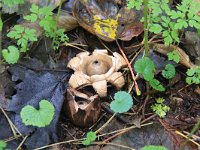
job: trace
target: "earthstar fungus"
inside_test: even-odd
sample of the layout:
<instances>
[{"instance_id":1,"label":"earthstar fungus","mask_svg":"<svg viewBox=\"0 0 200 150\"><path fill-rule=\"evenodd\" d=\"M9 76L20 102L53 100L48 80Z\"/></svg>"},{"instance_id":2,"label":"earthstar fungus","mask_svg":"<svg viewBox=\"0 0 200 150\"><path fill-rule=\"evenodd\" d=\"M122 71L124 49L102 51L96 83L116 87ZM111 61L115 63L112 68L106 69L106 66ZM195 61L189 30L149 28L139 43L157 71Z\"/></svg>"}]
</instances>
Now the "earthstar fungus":
<instances>
[{"instance_id":1,"label":"earthstar fungus","mask_svg":"<svg viewBox=\"0 0 200 150\"><path fill-rule=\"evenodd\" d=\"M107 82L108 82L115 86L118 90L124 86L125 82L124 78L121 72L118 72L121 68L126 66L127 65L124 59L119 53L115 52L114 51L113 56L108 55L108 54L107 50L94 50L91 56L89 52L82 52L76 55L76 57L72 58L69 62L67 67L73 69L74 71L69 81L69 86L75 89L78 89L86 86L91 85L99 96L103 97L107 96Z\"/></svg>"}]
</instances>

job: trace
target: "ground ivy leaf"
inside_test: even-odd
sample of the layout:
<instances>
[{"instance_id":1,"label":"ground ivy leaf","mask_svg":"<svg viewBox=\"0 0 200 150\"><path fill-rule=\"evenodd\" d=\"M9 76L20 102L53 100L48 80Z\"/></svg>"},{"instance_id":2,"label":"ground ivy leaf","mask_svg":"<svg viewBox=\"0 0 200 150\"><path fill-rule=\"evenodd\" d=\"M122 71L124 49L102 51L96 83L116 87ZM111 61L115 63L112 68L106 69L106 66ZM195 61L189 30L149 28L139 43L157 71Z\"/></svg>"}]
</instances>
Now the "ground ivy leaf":
<instances>
[{"instance_id":1,"label":"ground ivy leaf","mask_svg":"<svg viewBox=\"0 0 200 150\"><path fill-rule=\"evenodd\" d=\"M19 58L19 51L17 47L13 46L9 46L7 49L3 49L2 51L2 55L4 59L5 59L7 63L12 64L17 63L17 62Z\"/></svg>"},{"instance_id":2,"label":"ground ivy leaf","mask_svg":"<svg viewBox=\"0 0 200 150\"><path fill-rule=\"evenodd\" d=\"M154 78L154 73L155 67L153 61L148 57L144 57L140 59L135 62L134 67L134 68L137 73L141 73L143 76L145 80L149 81Z\"/></svg>"},{"instance_id":3,"label":"ground ivy leaf","mask_svg":"<svg viewBox=\"0 0 200 150\"><path fill-rule=\"evenodd\" d=\"M82 144L85 145L89 145L94 141L95 141L97 137L95 132L91 131L87 133L86 140L82 141Z\"/></svg>"},{"instance_id":4,"label":"ground ivy leaf","mask_svg":"<svg viewBox=\"0 0 200 150\"><path fill-rule=\"evenodd\" d=\"M167 78L165 79L170 79L174 77L176 73L175 67L171 64L167 64L165 67L165 68L162 72L163 77Z\"/></svg>"},{"instance_id":5,"label":"ground ivy leaf","mask_svg":"<svg viewBox=\"0 0 200 150\"><path fill-rule=\"evenodd\" d=\"M133 100L130 94L124 91L120 91L116 93L115 93L114 97L114 101L111 102L110 107L114 112L118 113L122 113L126 112L131 108L133 104Z\"/></svg>"},{"instance_id":6,"label":"ground ivy leaf","mask_svg":"<svg viewBox=\"0 0 200 150\"><path fill-rule=\"evenodd\" d=\"M196 84L200 84L200 66L196 67L188 69L186 73L187 75L186 79L186 83L190 84L195 83Z\"/></svg>"},{"instance_id":7,"label":"ground ivy leaf","mask_svg":"<svg viewBox=\"0 0 200 150\"><path fill-rule=\"evenodd\" d=\"M41 100L39 104L40 107L39 110L35 109L35 108L29 105L23 107L20 113L21 119L22 117L22 122L26 125L30 125L40 127L44 127L48 125L49 125L53 118L55 109L54 107L49 101L45 100Z\"/></svg>"}]
</instances>

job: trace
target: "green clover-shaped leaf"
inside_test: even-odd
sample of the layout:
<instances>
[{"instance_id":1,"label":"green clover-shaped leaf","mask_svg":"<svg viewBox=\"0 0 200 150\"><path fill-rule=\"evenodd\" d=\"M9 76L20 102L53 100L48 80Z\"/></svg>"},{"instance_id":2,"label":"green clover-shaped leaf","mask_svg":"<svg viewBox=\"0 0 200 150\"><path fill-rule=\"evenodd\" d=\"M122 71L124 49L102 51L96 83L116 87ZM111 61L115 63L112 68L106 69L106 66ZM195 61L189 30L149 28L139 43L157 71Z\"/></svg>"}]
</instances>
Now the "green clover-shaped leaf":
<instances>
[{"instance_id":1,"label":"green clover-shaped leaf","mask_svg":"<svg viewBox=\"0 0 200 150\"><path fill-rule=\"evenodd\" d=\"M114 112L118 113L122 113L126 112L131 108L133 104L133 100L130 94L124 91L120 91L116 93L115 93L114 97L114 101L111 102L110 107Z\"/></svg>"},{"instance_id":2,"label":"green clover-shaped leaf","mask_svg":"<svg viewBox=\"0 0 200 150\"><path fill-rule=\"evenodd\" d=\"M2 55L4 59L5 59L7 63L12 64L17 63L17 62L19 58L20 53L19 52L18 48L17 48L14 46L10 46L6 49L3 49L2 51Z\"/></svg>"},{"instance_id":3,"label":"green clover-shaped leaf","mask_svg":"<svg viewBox=\"0 0 200 150\"><path fill-rule=\"evenodd\" d=\"M167 78L165 79L170 79L174 77L176 73L175 67L171 64L167 64L165 67L165 68L162 72L163 77Z\"/></svg>"},{"instance_id":4,"label":"green clover-shaped leaf","mask_svg":"<svg viewBox=\"0 0 200 150\"><path fill-rule=\"evenodd\" d=\"M192 68L191 68L187 70L186 75L187 73L186 82L186 83L190 84L194 84L192 83L196 84L200 84L200 66Z\"/></svg>"},{"instance_id":5,"label":"green clover-shaped leaf","mask_svg":"<svg viewBox=\"0 0 200 150\"><path fill-rule=\"evenodd\" d=\"M177 64L180 60L180 57L177 51L172 51L174 52L170 52L166 55L168 55L168 60L172 60L176 62Z\"/></svg>"},{"instance_id":6,"label":"green clover-shaped leaf","mask_svg":"<svg viewBox=\"0 0 200 150\"><path fill-rule=\"evenodd\" d=\"M54 106L48 101L46 100L41 100L39 104L39 110L36 109L30 105L28 105L23 108L22 109L20 113L22 120L22 122L26 125L30 125L40 127L44 127L50 124L53 118L55 110Z\"/></svg>"},{"instance_id":7,"label":"green clover-shaped leaf","mask_svg":"<svg viewBox=\"0 0 200 150\"><path fill-rule=\"evenodd\" d=\"M94 132L91 131L87 133L86 140L82 141L82 144L85 145L89 145L94 141L95 141L97 137L95 132Z\"/></svg>"}]
</instances>

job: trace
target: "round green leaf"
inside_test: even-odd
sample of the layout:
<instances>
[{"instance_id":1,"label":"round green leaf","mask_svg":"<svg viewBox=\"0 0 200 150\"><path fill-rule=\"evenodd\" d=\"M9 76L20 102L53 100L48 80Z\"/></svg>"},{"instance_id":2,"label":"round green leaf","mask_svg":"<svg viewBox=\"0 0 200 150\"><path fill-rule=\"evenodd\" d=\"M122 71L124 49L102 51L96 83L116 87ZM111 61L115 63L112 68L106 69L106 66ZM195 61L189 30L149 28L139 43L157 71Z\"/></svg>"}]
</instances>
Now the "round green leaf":
<instances>
[{"instance_id":1,"label":"round green leaf","mask_svg":"<svg viewBox=\"0 0 200 150\"><path fill-rule=\"evenodd\" d=\"M19 58L20 53L19 52L18 48L17 48L14 46L9 46L8 49L3 49L2 51L2 55L4 59L5 59L7 63L12 64L17 63L17 62Z\"/></svg>"},{"instance_id":2,"label":"round green leaf","mask_svg":"<svg viewBox=\"0 0 200 150\"><path fill-rule=\"evenodd\" d=\"M163 77L167 78L165 79L170 79L174 77L176 73L175 67L171 64L167 64L165 67L165 68L162 72Z\"/></svg>"},{"instance_id":3,"label":"round green leaf","mask_svg":"<svg viewBox=\"0 0 200 150\"><path fill-rule=\"evenodd\" d=\"M91 131L87 133L86 140L82 141L82 144L85 145L89 145L94 141L95 141L97 137L95 132Z\"/></svg>"},{"instance_id":4,"label":"round green leaf","mask_svg":"<svg viewBox=\"0 0 200 150\"><path fill-rule=\"evenodd\" d=\"M131 108L133 104L133 100L130 94L124 91L120 91L116 93L115 92L114 101L111 102L110 107L114 112L118 113L122 113L126 112Z\"/></svg>"},{"instance_id":5,"label":"round green leaf","mask_svg":"<svg viewBox=\"0 0 200 150\"><path fill-rule=\"evenodd\" d=\"M153 61L148 57L144 57L140 59L135 62L134 67L134 68L137 73L141 73L143 75L144 79L148 81L153 79L154 77L154 73L155 67Z\"/></svg>"},{"instance_id":6,"label":"round green leaf","mask_svg":"<svg viewBox=\"0 0 200 150\"><path fill-rule=\"evenodd\" d=\"M40 107L39 110L38 110L33 107L29 105L28 105L23 108L22 109L20 113L22 120L22 122L26 125L30 125L40 127L44 127L48 125L49 125L53 118L55 109L54 107L49 101L45 100L41 100L39 104Z\"/></svg>"}]
</instances>

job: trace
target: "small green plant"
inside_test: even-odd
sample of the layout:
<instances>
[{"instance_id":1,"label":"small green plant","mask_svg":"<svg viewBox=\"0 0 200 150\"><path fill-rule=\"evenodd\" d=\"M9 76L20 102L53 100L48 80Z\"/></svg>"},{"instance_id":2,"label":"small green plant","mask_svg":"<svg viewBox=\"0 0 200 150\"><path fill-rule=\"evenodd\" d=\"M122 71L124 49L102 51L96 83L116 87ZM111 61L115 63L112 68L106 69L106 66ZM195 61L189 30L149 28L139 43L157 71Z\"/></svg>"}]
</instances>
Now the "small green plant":
<instances>
[{"instance_id":1,"label":"small green plant","mask_svg":"<svg viewBox=\"0 0 200 150\"><path fill-rule=\"evenodd\" d=\"M186 75L187 73L186 82L186 83L190 84L194 84L192 83L196 84L200 84L200 66L192 68L191 68L187 70Z\"/></svg>"},{"instance_id":2,"label":"small green plant","mask_svg":"<svg viewBox=\"0 0 200 150\"><path fill-rule=\"evenodd\" d=\"M66 31L63 29L57 29L57 20L58 19L53 16L53 8L51 7L46 7L46 6L41 8L38 6L34 4L32 4L29 15L24 16L24 19L33 23L33 22L38 23L35 21L38 21L39 25L44 29L44 33L46 37L49 37L53 39L53 44L52 44L54 49L58 49L61 43L67 42L69 40L68 36L64 33ZM28 49L28 43L37 41L37 37L36 30L20 25L15 25L7 35L9 37L15 39L18 46L17 50L20 52L16 51L16 47L14 46L15 48L11 47L6 48L4 51L3 57L7 63L12 64L17 63L17 62L19 58L19 53L22 52L26 52ZM14 1L10 0L6 0L2 2L10 7L11 5L20 4L24 3L24 0L20 0ZM0 18L0 32L2 29L3 23L1 17ZM58 17L60 9L59 8L57 17ZM13 55L14 53L18 55L14 56Z\"/></svg>"},{"instance_id":3,"label":"small green plant","mask_svg":"<svg viewBox=\"0 0 200 150\"><path fill-rule=\"evenodd\" d=\"M116 93L115 92L114 99L111 103L110 106L111 110L112 110L116 113L122 113L126 112L131 108L133 104L133 100L130 94L124 91L120 91Z\"/></svg>"},{"instance_id":4,"label":"small green plant","mask_svg":"<svg viewBox=\"0 0 200 150\"><path fill-rule=\"evenodd\" d=\"M2 50L2 55L6 62L10 64L18 63L16 62L18 61L20 54L20 52L26 52L28 49L28 43L31 42L37 41L36 30L34 29L27 28L20 25L15 25L11 31L7 34L7 36L16 40L17 40L17 44L19 47L19 48L15 46L11 45L6 49Z\"/></svg>"},{"instance_id":5,"label":"small green plant","mask_svg":"<svg viewBox=\"0 0 200 150\"><path fill-rule=\"evenodd\" d=\"M128 0L128 2L127 6L130 10L132 8L136 8L137 10L141 9L141 8L143 1L144 0Z\"/></svg>"},{"instance_id":6,"label":"small green plant","mask_svg":"<svg viewBox=\"0 0 200 150\"><path fill-rule=\"evenodd\" d=\"M189 27L192 27L197 29L198 31L200 28L200 16L198 16L198 12L200 7L200 3L197 1L193 1L191 4L191 0L182 0L181 4L177 5L175 9L171 9L170 7L169 0L149 0L148 5L148 9L152 11L148 14L148 25L149 31L155 34L161 34L164 40L165 45L170 45L175 42L179 43L180 41L180 36L179 31L183 30ZM129 0L128 3L128 8L132 8L141 9L142 4L143 0Z\"/></svg>"},{"instance_id":7,"label":"small green plant","mask_svg":"<svg viewBox=\"0 0 200 150\"><path fill-rule=\"evenodd\" d=\"M47 100L41 100L39 104L39 110L36 109L30 105L23 107L20 113L21 119L22 117L22 122L26 125L30 125L40 127L44 127L50 124L53 119L54 114L55 110L54 106Z\"/></svg>"},{"instance_id":8,"label":"small green plant","mask_svg":"<svg viewBox=\"0 0 200 150\"><path fill-rule=\"evenodd\" d=\"M96 140L97 137L95 132L91 131L89 132L88 132L85 140L81 142L83 143L81 144L88 146L89 145Z\"/></svg>"},{"instance_id":9,"label":"small green plant","mask_svg":"<svg viewBox=\"0 0 200 150\"><path fill-rule=\"evenodd\" d=\"M22 52L26 52L28 49L27 48L29 40L31 42L37 41L37 39L36 30L34 29L27 28L20 25L15 25L11 31L7 34L8 37L13 38L16 40L17 40L17 44L20 48L21 46L20 51Z\"/></svg>"},{"instance_id":10,"label":"small green plant","mask_svg":"<svg viewBox=\"0 0 200 150\"><path fill-rule=\"evenodd\" d=\"M165 91L165 89L160 82L156 79L154 77L155 66L152 60L148 57L143 57L141 58L135 62L134 67L134 68L136 72L141 74L145 80L149 82L150 84L150 86L159 91Z\"/></svg>"},{"instance_id":11,"label":"small green plant","mask_svg":"<svg viewBox=\"0 0 200 150\"><path fill-rule=\"evenodd\" d=\"M0 150L3 150L5 147L6 149L7 143L3 142L5 141L0 140Z\"/></svg>"},{"instance_id":12,"label":"small green plant","mask_svg":"<svg viewBox=\"0 0 200 150\"><path fill-rule=\"evenodd\" d=\"M162 146L150 145L148 145L140 149L143 150L168 150L166 147Z\"/></svg>"},{"instance_id":13,"label":"small green plant","mask_svg":"<svg viewBox=\"0 0 200 150\"><path fill-rule=\"evenodd\" d=\"M167 64L165 67L165 68L162 72L163 77L167 78L165 79L170 79L174 77L176 73L175 67L171 64Z\"/></svg>"},{"instance_id":14,"label":"small green plant","mask_svg":"<svg viewBox=\"0 0 200 150\"><path fill-rule=\"evenodd\" d=\"M180 59L180 57L177 51L174 51L170 52L167 54L168 58L168 60L171 60L177 62L175 63L179 63Z\"/></svg>"},{"instance_id":15,"label":"small green plant","mask_svg":"<svg viewBox=\"0 0 200 150\"><path fill-rule=\"evenodd\" d=\"M57 24L56 20L53 16L53 9L50 7L45 7L39 8L37 5L33 4L32 3L32 7L30 9L30 15L28 15L24 16L24 19L29 21L32 22L37 22L35 21L39 20L39 25L44 29L45 33L46 36L51 38L54 39L53 44L54 49L58 49L59 46L61 42L67 42L69 40L68 36L64 33L64 29L57 29Z\"/></svg>"},{"instance_id":16,"label":"small green plant","mask_svg":"<svg viewBox=\"0 0 200 150\"><path fill-rule=\"evenodd\" d=\"M2 51L2 55L3 57L6 61L7 62L10 64L13 64L17 62L19 58L20 54L18 48L12 45L10 46L6 49L3 49Z\"/></svg>"},{"instance_id":17,"label":"small green plant","mask_svg":"<svg viewBox=\"0 0 200 150\"><path fill-rule=\"evenodd\" d=\"M156 101L156 103L155 104L151 106L151 108L158 116L162 118L166 116L166 113L170 110L170 106L169 108L168 106L164 104L165 99L161 98L157 98Z\"/></svg>"}]
</instances>

